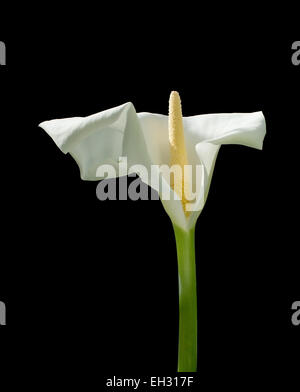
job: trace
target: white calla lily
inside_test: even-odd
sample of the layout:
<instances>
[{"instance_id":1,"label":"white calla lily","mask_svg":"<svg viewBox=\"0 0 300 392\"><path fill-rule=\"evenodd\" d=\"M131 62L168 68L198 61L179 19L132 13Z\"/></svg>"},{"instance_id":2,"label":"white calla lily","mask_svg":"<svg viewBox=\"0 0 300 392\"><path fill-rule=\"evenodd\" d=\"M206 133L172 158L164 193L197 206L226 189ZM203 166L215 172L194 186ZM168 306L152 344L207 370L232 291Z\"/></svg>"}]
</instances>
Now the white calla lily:
<instances>
[{"instance_id":1,"label":"white calla lily","mask_svg":"<svg viewBox=\"0 0 300 392\"><path fill-rule=\"evenodd\" d=\"M170 151L168 125L168 116L143 112L137 114L132 103L128 102L115 108L109 109L90 116L51 120L43 122L39 125L49 134L60 149L65 153L70 153L77 163L80 169L80 175L83 180L100 180L97 176L97 167L107 164L113 165L118 175L120 157L127 157L128 169L134 165L143 165L149 173L157 168L152 166L170 165ZM172 197L168 200L162 200L165 209L173 222L184 230L188 230L194 226L206 200L219 148L223 144L239 144L254 148L261 149L266 130L264 117L261 111L247 114L238 113L197 115L183 118L184 133L188 162L191 166L202 165L203 169L200 173L203 177L200 181L201 185L198 189L194 209L189 216L185 216L181 201ZM170 188L170 184L160 172L161 186L158 190L157 183L139 173L142 180L157 190L161 196L164 188ZM192 170L192 174L196 176L196 170ZM169 189L171 196L174 191Z\"/></svg>"},{"instance_id":2,"label":"white calla lily","mask_svg":"<svg viewBox=\"0 0 300 392\"><path fill-rule=\"evenodd\" d=\"M263 112L244 114L240 113L199 115L188 117L182 117L180 99L178 93L172 92L170 97L169 116L149 113L136 113L134 106L129 102L117 107L86 117L78 117L45 121L40 125L52 138L60 149L65 153L70 153L77 162L83 180L99 180L99 168L110 165L114 168L106 178L137 172L143 181L158 191L165 209L172 221L176 239L178 260L180 313L179 330L178 371L197 371L197 311L194 230L197 219L203 208L207 197L215 163L219 149L222 144L240 144L261 150L266 130ZM181 178L167 176L163 169L175 165L183 170ZM186 197L186 189L196 192L191 208L190 199ZM121 157L126 157L128 171L124 173ZM186 174L185 169L189 164L192 170ZM194 183L201 184L192 190ZM168 199L163 195L171 195Z\"/></svg>"}]
</instances>

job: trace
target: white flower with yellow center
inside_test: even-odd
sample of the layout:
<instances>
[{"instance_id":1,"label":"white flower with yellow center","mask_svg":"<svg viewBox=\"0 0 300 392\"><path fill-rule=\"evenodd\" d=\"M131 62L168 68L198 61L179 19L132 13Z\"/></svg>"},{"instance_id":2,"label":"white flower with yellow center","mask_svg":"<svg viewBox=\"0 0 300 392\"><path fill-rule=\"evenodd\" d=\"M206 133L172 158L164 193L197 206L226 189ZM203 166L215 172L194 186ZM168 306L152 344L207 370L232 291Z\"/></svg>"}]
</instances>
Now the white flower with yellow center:
<instances>
[{"instance_id":1,"label":"white flower with yellow center","mask_svg":"<svg viewBox=\"0 0 300 392\"><path fill-rule=\"evenodd\" d=\"M165 209L172 221L176 237L178 260L180 309L178 371L197 371L197 314L194 230L197 219L206 201L215 163L219 149L222 144L240 144L254 148L261 149L266 130L263 112L201 115L182 117L179 93L173 91L170 96L169 107L169 116L149 113L137 113L131 102L85 117L78 117L45 121L39 125L48 133L63 152L71 154L79 166L81 178L85 180L99 180L99 169L105 165L113 165L115 175L125 175L118 172L120 167L120 157L126 157L130 172L136 171L143 181L158 191ZM182 175L167 176L162 168L178 167ZM148 177L150 172L156 172L159 182ZM172 196L168 198L164 197L165 193ZM201 185L195 187L196 183Z\"/></svg>"}]
</instances>

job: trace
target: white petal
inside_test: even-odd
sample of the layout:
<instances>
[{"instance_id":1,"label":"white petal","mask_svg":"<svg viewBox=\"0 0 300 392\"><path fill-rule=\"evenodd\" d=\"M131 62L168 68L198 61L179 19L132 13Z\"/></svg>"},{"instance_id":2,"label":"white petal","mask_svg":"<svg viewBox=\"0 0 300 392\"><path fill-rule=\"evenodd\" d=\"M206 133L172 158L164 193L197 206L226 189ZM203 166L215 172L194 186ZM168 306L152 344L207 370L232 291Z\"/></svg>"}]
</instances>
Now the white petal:
<instances>
[{"instance_id":1,"label":"white petal","mask_svg":"<svg viewBox=\"0 0 300 392\"><path fill-rule=\"evenodd\" d=\"M158 165L166 164L168 165L170 161L170 149L168 131L168 116L143 112L144 113L137 113L139 119L141 124L148 150L150 158L152 163Z\"/></svg>"},{"instance_id":2,"label":"white petal","mask_svg":"<svg viewBox=\"0 0 300 392\"><path fill-rule=\"evenodd\" d=\"M239 113L217 114L213 114L194 116L184 118L184 126L189 136L194 142L195 145L198 142L208 142L219 145L222 144L239 144L259 149L261 149L266 131L265 120L262 112L256 112L252 113Z\"/></svg>"},{"instance_id":3,"label":"white petal","mask_svg":"<svg viewBox=\"0 0 300 392\"><path fill-rule=\"evenodd\" d=\"M188 117L184 118L184 125L186 130L188 143L193 146L198 158L204 165L206 172L205 195L206 200L211 182L214 167L221 144L239 144L259 149L261 149L266 132L265 120L262 112L256 112L252 113L212 114ZM193 151L189 156L193 157Z\"/></svg>"},{"instance_id":4,"label":"white petal","mask_svg":"<svg viewBox=\"0 0 300 392\"><path fill-rule=\"evenodd\" d=\"M170 200L162 200L164 207L174 223L186 230L194 225L203 207L208 191L216 158L221 144L241 144L260 149L265 135L265 121L262 112L246 114L235 113L231 114L213 114L188 117L183 118L186 144L189 164L194 166L202 164L204 168L201 178L201 186L196 198L197 210L192 212L189 218L185 216L181 201L175 199L173 191L164 177L160 174L160 189L156 183L151 183L151 164L157 165L170 164L170 151L168 137L168 116L148 113L137 114L131 102L87 117L78 117L54 120L44 122L39 125L50 135L61 150L65 153L69 152L79 165L82 180L99 180L96 174L98 166L110 164L116 168L116 175L123 175L127 173L119 173L119 157L127 157L128 170L132 165L143 165L148 170L149 176L140 175L143 181L156 189L162 195L164 190L168 190L171 196Z\"/></svg>"},{"instance_id":5,"label":"white petal","mask_svg":"<svg viewBox=\"0 0 300 392\"><path fill-rule=\"evenodd\" d=\"M119 157L126 155L130 164L138 163L148 165L149 161L146 147L138 119L135 112L134 106L130 102L120 106L86 117L79 117L53 120L44 122L39 125L50 135L60 149L65 153L69 152L76 161L80 169L81 178L85 180L100 180L96 175L97 169L100 165L110 164L114 166L118 176L118 169Z\"/></svg>"},{"instance_id":6,"label":"white petal","mask_svg":"<svg viewBox=\"0 0 300 392\"><path fill-rule=\"evenodd\" d=\"M183 208L181 200L176 200L175 194L173 190L163 176L161 176L160 197L162 203L173 224L183 229L188 230L188 224ZM165 200L162 196L166 192L170 192L170 200Z\"/></svg>"}]
</instances>

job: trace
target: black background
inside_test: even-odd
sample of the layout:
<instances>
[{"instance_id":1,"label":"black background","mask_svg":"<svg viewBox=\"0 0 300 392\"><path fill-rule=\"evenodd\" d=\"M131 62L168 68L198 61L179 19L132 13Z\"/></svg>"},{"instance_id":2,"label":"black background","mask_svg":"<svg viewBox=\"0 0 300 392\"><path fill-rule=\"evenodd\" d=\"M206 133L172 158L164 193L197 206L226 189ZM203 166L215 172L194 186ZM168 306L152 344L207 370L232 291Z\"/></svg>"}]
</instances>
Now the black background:
<instances>
[{"instance_id":1,"label":"black background","mask_svg":"<svg viewBox=\"0 0 300 392\"><path fill-rule=\"evenodd\" d=\"M85 19L84 28L77 18L64 27L62 21L42 22L32 35L0 35L7 46L7 66L0 68L1 97L2 173L2 254L0 268L0 299L7 304L7 327L1 327L1 359L27 382L35 385L37 374L54 385L61 374L65 385L84 383L93 386L103 385L104 375L175 374L177 358L178 304L176 253L171 223L159 201L99 201L96 197L96 182L83 182L72 158L61 153L49 137L36 125L47 119L88 115L132 100L137 111L167 113L169 92L174 89L180 91L184 115L224 112L249 112L262 110L266 118L267 132L263 152L240 146L223 146L219 154L207 203L198 221L196 235L199 328L199 383L210 387L227 386L238 390L246 384L275 385L280 381L294 381L297 373L300 328L291 325L291 303L300 299L298 247L299 192L298 187L298 152L300 68L291 64L291 44L300 37L246 36L241 33L226 38L221 30L216 38L194 25L185 28L185 35L171 26L164 36L152 26L152 31L141 21L135 29L128 21L121 22L119 30L102 21L107 17L103 14L98 24ZM62 29L59 35L54 27L57 22Z\"/></svg>"}]
</instances>

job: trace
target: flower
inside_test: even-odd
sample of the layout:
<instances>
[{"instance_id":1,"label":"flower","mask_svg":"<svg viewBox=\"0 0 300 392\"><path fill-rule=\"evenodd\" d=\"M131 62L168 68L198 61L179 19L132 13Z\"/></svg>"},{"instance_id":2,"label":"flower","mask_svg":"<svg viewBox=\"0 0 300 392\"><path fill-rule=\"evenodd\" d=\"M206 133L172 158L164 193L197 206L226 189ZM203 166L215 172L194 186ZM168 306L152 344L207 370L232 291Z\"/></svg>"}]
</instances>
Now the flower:
<instances>
[{"instance_id":1,"label":"flower","mask_svg":"<svg viewBox=\"0 0 300 392\"><path fill-rule=\"evenodd\" d=\"M99 180L100 168L108 164L114 167L114 176L125 174L120 169L120 157L126 157L129 169L128 173L137 172L144 182L156 189L159 193L163 204L173 223L177 249L179 284L179 316L178 371L193 372L197 371L197 306L196 283L195 244L194 232L196 221L206 200L218 151L222 144L240 144L261 149L265 133L265 121L262 112L247 114L213 114L182 117L180 98L178 92L171 92L169 104L169 117L163 115L147 113L136 113L132 102L86 117L77 117L43 122L39 125L49 134L64 153L70 153L79 165L82 180ZM162 168L180 168L180 176L166 174ZM200 176L200 185L196 190L193 203L189 203L194 183L198 183ZM154 169L157 181L147 175ZM184 171L187 167L203 169L200 172L196 170ZM173 197L165 198L165 191ZM112 170L108 176L112 177Z\"/></svg>"},{"instance_id":2,"label":"flower","mask_svg":"<svg viewBox=\"0 0 300 392\"><path fill-rule=\"evenodd\" d=\"M266 132L265 120L262 112L247 113L211 114L182 117L186 156L186 161L191 167L191 183L195 183L196 178L200 182L193 205L193 210L186 214L183 202L177 198L169 180L160 170L160 166L173 164L172 159L169 139L168 116L146 112L136 113L133 103L129 102L122 105L85 117L76 117L46 121L39 124L52 138L59 148L65 153L70 153L77 163L80 169L80 175L83 180L99 180L97 169L102 165L111 164L115 169L118 176L120 157L127 157L128 167L144 166L149 174L153 170L159 170L160 186L142 172L138 173L142 180L158 191L161 196L164 192L171 195L170 199L161 198L164 207L174 224L186 231L190 230L195 224L204 206L207 197L218 152L222 144L240 144L258 149L262 149L263 140ZM202 170L197 172L196 168L201 166Z\"/></svg>"}]
</instances>

